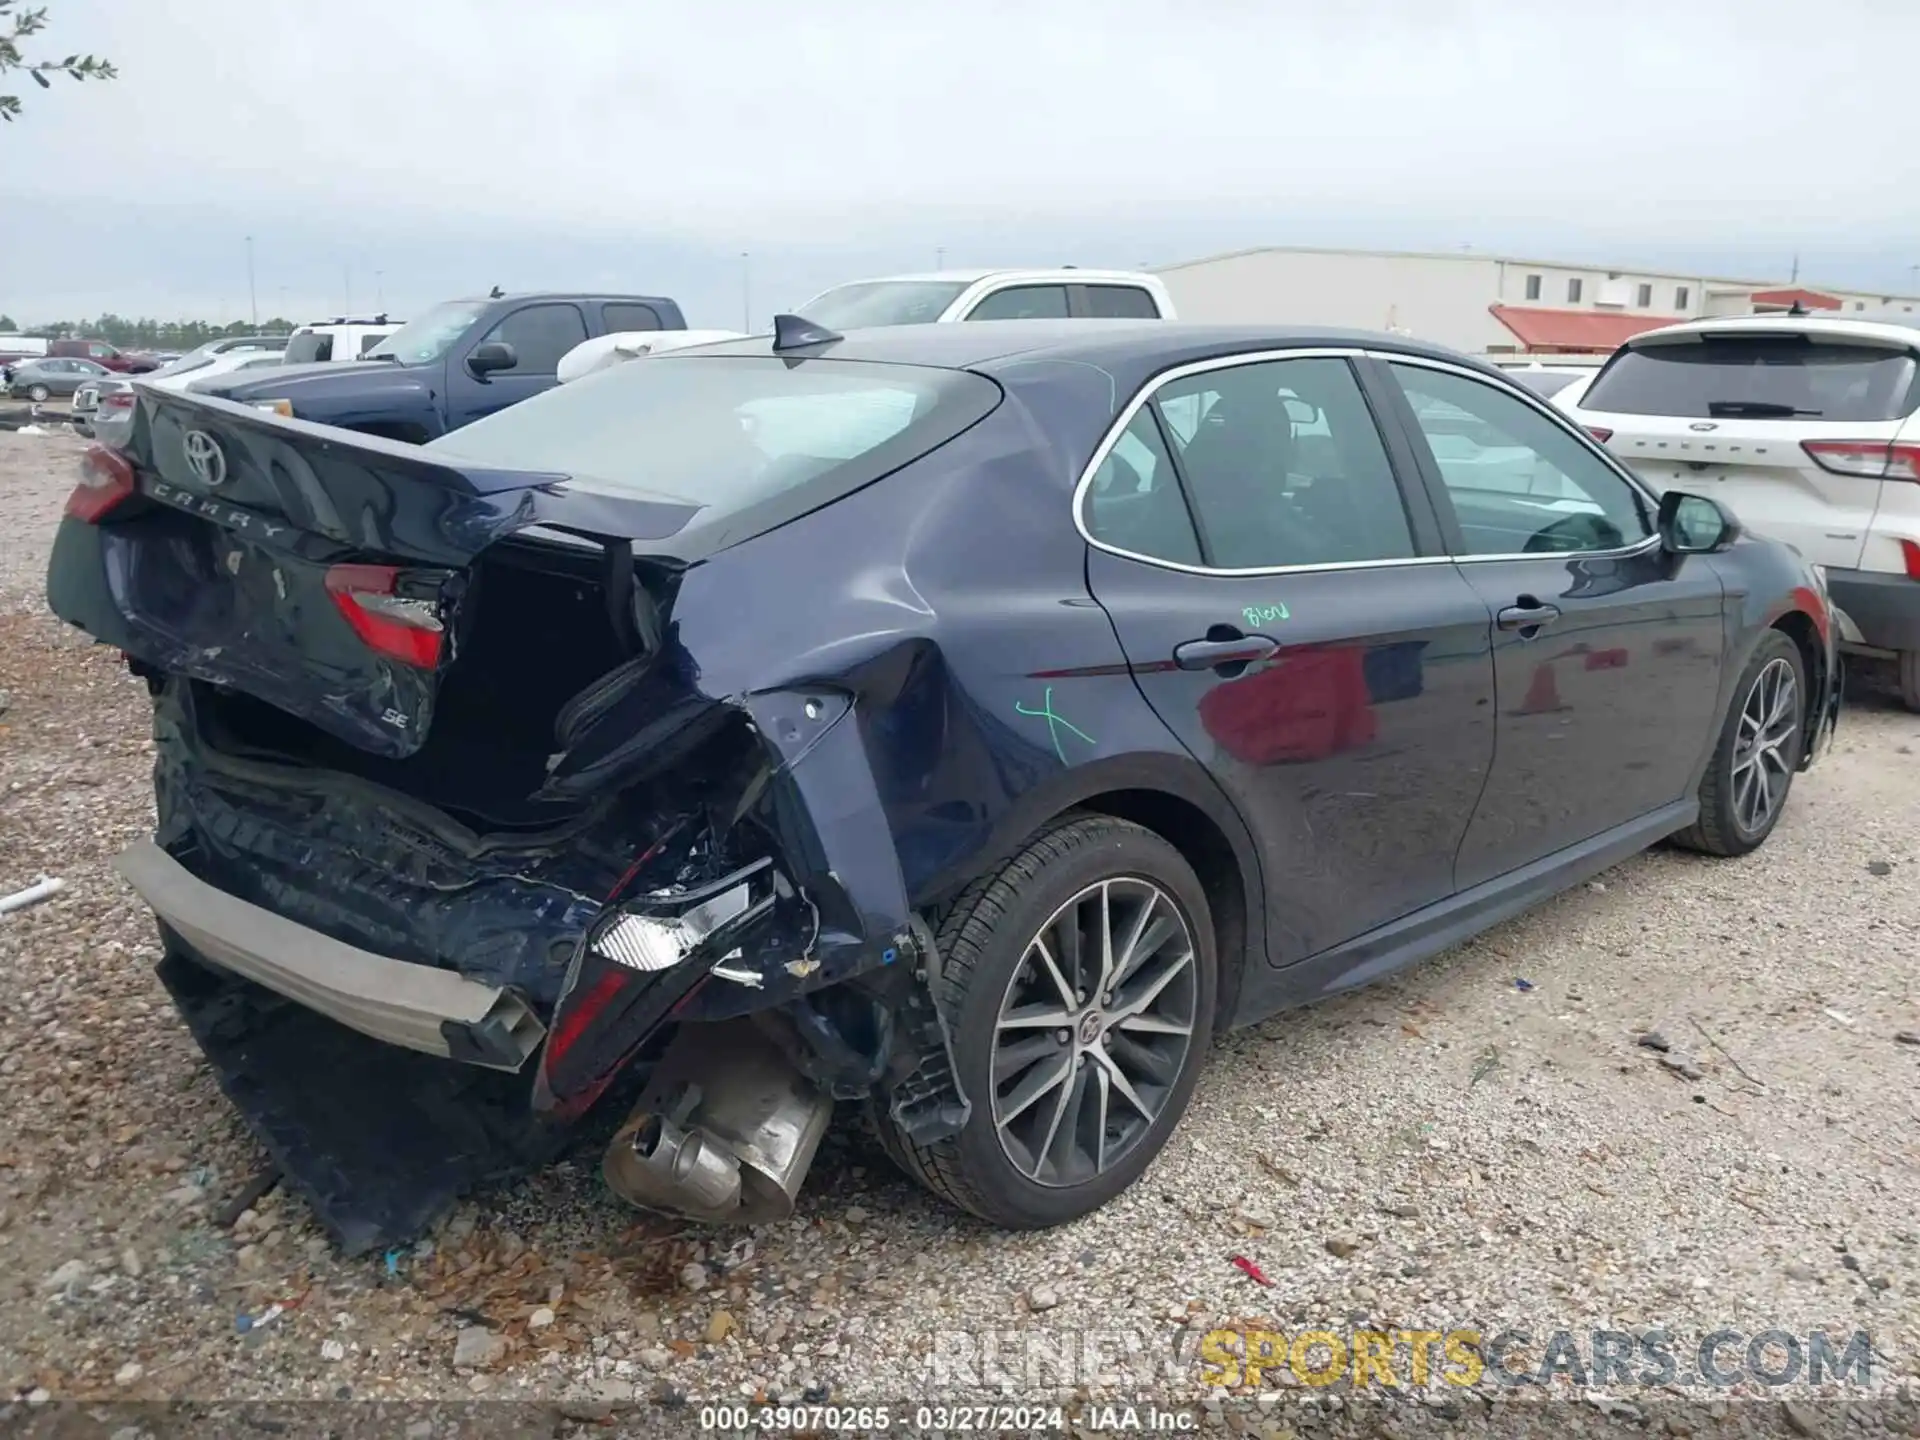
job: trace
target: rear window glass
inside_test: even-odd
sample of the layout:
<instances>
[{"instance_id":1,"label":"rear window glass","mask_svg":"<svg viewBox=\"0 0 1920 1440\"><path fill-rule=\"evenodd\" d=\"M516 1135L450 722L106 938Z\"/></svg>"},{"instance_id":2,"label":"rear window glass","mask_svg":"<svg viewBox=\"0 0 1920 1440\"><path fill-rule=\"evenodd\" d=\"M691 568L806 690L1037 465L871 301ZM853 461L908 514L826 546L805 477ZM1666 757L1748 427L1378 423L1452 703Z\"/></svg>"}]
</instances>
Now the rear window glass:
<instances>
[{"instance_id":1,"label":"rear window glass","mask_svg":"<svg viewBox=\"0 0 1920 1440\"><path fill-rule=\"evenodd\" d=\"M333 342L332 333L313 331L296 332L290 339L285 352L285 363L292 365L327 362L331 359Z\"/></svg>"},{"instance_id":2,"label":"rear window glass","mask_svg":"<svg viewBox=\"0 0 1920 1440\"><path fill-rule=\"evenodd\" d=\"M835 330L935 322L966 288L965 284L939 281L882 281L851 284L831 289L808 302L799 313L819 324Z\"/></svg>"},{"instance_id":3,"label":"rear window glass","mask_svg":"<svg viewBox=\"0 0 1920 1440\"><path fill-rule=\"evenodd\" d=\"M1623 351L1608 364L1581 400L1583 410L1607 413L1711 418L1802 419L1866 422L1899 419L1914 409L1915 362L1911 356L1882 348L1839 343L1802 336L1730 336L1712 336L1701 342L1666 342Z\"/></svg>"},{"instance_id":4,"label":"rear window glass","mask_svg":"<svg viewBox=\"0 0 1920 1440\"><path fill-rule=\"evenodd\" d=\"M505 409L430 443L427 448L491 466L560 473L602 488L709 507L697 524L803 490L811 500L789 508L791 515L871 481L943 444L996 408L1000 387L973 373L927 367L816 359L797 364L767 356L661 356L601 370Z\"/></svg>"}]
</instances>

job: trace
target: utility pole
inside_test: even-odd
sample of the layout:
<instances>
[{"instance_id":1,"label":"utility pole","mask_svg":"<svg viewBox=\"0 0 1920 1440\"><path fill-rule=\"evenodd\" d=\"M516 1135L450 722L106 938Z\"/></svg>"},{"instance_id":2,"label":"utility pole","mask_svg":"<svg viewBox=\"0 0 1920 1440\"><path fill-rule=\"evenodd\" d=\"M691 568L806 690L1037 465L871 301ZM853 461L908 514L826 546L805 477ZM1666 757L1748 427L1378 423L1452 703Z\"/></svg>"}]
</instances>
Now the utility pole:
<instances>
[{"instance_id":1,"label":"utility pole","mask_svg":"<svg viewBox=\"0 0 1920 1440\"><path fill-rule=\"evenodd\" d=\"M343 267L344 289L343 316L351 316L351 265L346 263Z\"/></svg>"},{"instance_id":2,"label":"utility pole","mask_svg":"<svg viewBox=\"0 0 1920 1440\"><path fill-rule=\"evenodd\" d=\"M1797 284L1800 265L1800 258L1798 252L1795 252L1792 259L1790 277L1790 284Z\"/></svg>"},{"instance_id":3,"label":"utility pole","mask_svg":"<svg viewBox=\"0 0 1920 1440\"><path fill-rule=\"evenodd\" d=\"M944 261L945 251L944 247L936 247L936 271L940 271L944 270Z\"/></svg>"},{"instance_id":4,"label":"utility pole","mask_svg":"<svg viewBox=\"0 0 1920 1440\"><path fill-rule=\"evenodd\" d=\"M259 324L256 283L255 282L254 239L249 234L246 238L247 267L249 287L251 322L254 332L258 332Z\"/></svg>"},{"instance_id":5,"label":"utility pole","mask_svg":"<svg viewBox=\"0 0 1920 1440\"><path fill-rule=\"evenodd\" d=\"M376 281L376 311L384 314L383 270L376 269L375 273Z\"/></svg>"},{"instance_id":6,"label":"utility pole","mask_svg":"<svg viewBox=\"0 0 1920 1440\"><path fill-rule=\"evenodd\" d=\"M751 333L750 253L742 250L740 257L742 264L741 278L742 298L743 332Z\"/></svg>"}]
</instances>

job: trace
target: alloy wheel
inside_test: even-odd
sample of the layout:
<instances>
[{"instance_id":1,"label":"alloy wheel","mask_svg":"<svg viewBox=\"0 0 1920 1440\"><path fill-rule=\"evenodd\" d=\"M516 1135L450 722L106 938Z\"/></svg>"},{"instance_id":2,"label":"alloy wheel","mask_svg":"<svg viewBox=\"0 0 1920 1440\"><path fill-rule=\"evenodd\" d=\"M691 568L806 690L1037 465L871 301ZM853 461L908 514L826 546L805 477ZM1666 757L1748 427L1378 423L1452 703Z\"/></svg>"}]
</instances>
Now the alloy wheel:
<instances>
[{"instance_id":1,"label":"alloy wheel","mask_svg":"<svg viewBox=\"0 0 1920 1440\"><path fill-rule=\"evenodd\" d=\"M1028 944L1011 977L995 1025L991 1054L993 1119L1003 1152L1020 1173L1040 1186L1064 1187L1086 1183L1121 1162L1153 1128L1189 1060L1199 990L1193 936L1181 908L1165 890L1141 877L1119 877L1091 884L1058 908Z\"/></svg>"},{"instance_id":2,"label":"alloy wheel","mask_svg":"<svg viewBox=\"0 0 1920 1440\"><path fill-rule=\"evenodd\" d=\"M1792 773L1791 745L1800 724L1797 682L1792 666L1785 658L1773 658L1761 671L1750 688L1740 714L1732 757L1733 807L1735 819L1748 835L1763 829L1776 812L1787 791Z\"/></svg>"}]
</instances>

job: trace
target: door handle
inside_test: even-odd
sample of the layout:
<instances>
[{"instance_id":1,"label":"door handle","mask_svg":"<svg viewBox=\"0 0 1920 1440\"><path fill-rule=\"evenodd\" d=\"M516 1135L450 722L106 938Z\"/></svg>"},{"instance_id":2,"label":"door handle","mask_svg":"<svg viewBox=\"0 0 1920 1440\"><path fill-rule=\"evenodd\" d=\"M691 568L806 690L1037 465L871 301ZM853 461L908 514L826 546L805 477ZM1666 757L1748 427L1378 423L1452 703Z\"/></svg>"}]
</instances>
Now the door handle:
<instances>
[{"instance_id":1,"label":"door handle","mask_svg":"<svg viewBox=\"0 0 1920 1440\"><path fill-rule=\"evenodd\" d=\"M1248 663L1268 659L1281 648L1276 641L1262 635L1247 635L1226 639L1196 639L1177 645L1173 653L1175 663L1183 670L1198 671L1236 663Z\"/></svg>"},{"instance_id":2,"label":"door handle","mask_svg":"<svg viewBox=\"0 0 1920 1440\"><path fill-rule=\"evenodd\" d=\"M1522 603L1500 610L1497 615L1497 622L1500 629L1521 631L1537 629L1556 620L1561 614L1559 607L1534 601L1529 597L1521 597Z\"/></svg>"}]
</instances>

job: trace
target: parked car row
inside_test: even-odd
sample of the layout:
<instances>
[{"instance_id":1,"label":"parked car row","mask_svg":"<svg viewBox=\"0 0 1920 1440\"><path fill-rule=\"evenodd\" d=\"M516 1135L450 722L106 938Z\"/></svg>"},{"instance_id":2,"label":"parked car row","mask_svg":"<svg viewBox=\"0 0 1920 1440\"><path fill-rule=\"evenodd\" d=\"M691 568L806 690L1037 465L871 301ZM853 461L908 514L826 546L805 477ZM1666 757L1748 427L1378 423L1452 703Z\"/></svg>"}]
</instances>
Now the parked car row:
<instances>
[{"instance_id":1,"label":"parked car row","mask_svg":"<svg viewBox=\"0 0 1920 1440\"><path fill-rule=\"evenodd\" d=\"M153 697L158 830L118 864L162 922L161 978L231 1098L330 1231L352 1251L402 1244L479 1178L541 1161L603 1101L631 1108L603 1158L606 1181L632 1203L709 1223L789 1215L837 1100L860 1101L904 1172L952 1204L1016 1229L1085 1216L1133 1184L1178 1125L1216 1032L1396 972L1665 839L1725 858L1763 846L1839 719L1841 622L1813 557L1747 530L1690 462L1654 484L1556 405L1490 365L1400 336L1175 325L1148 288L1097 272L903 277L828 293L761 335L694 344L669 299L587 294L496 295L434 307L350 362L136 386L138 417L122 447L93 446L56 538L47 587L54 612L125 655ZM1881 394L1891 339L1817 383L1823 409ZM1616 357L1589 391L1634 413L1637 379Z\"/></svg>"}]
</instances>

